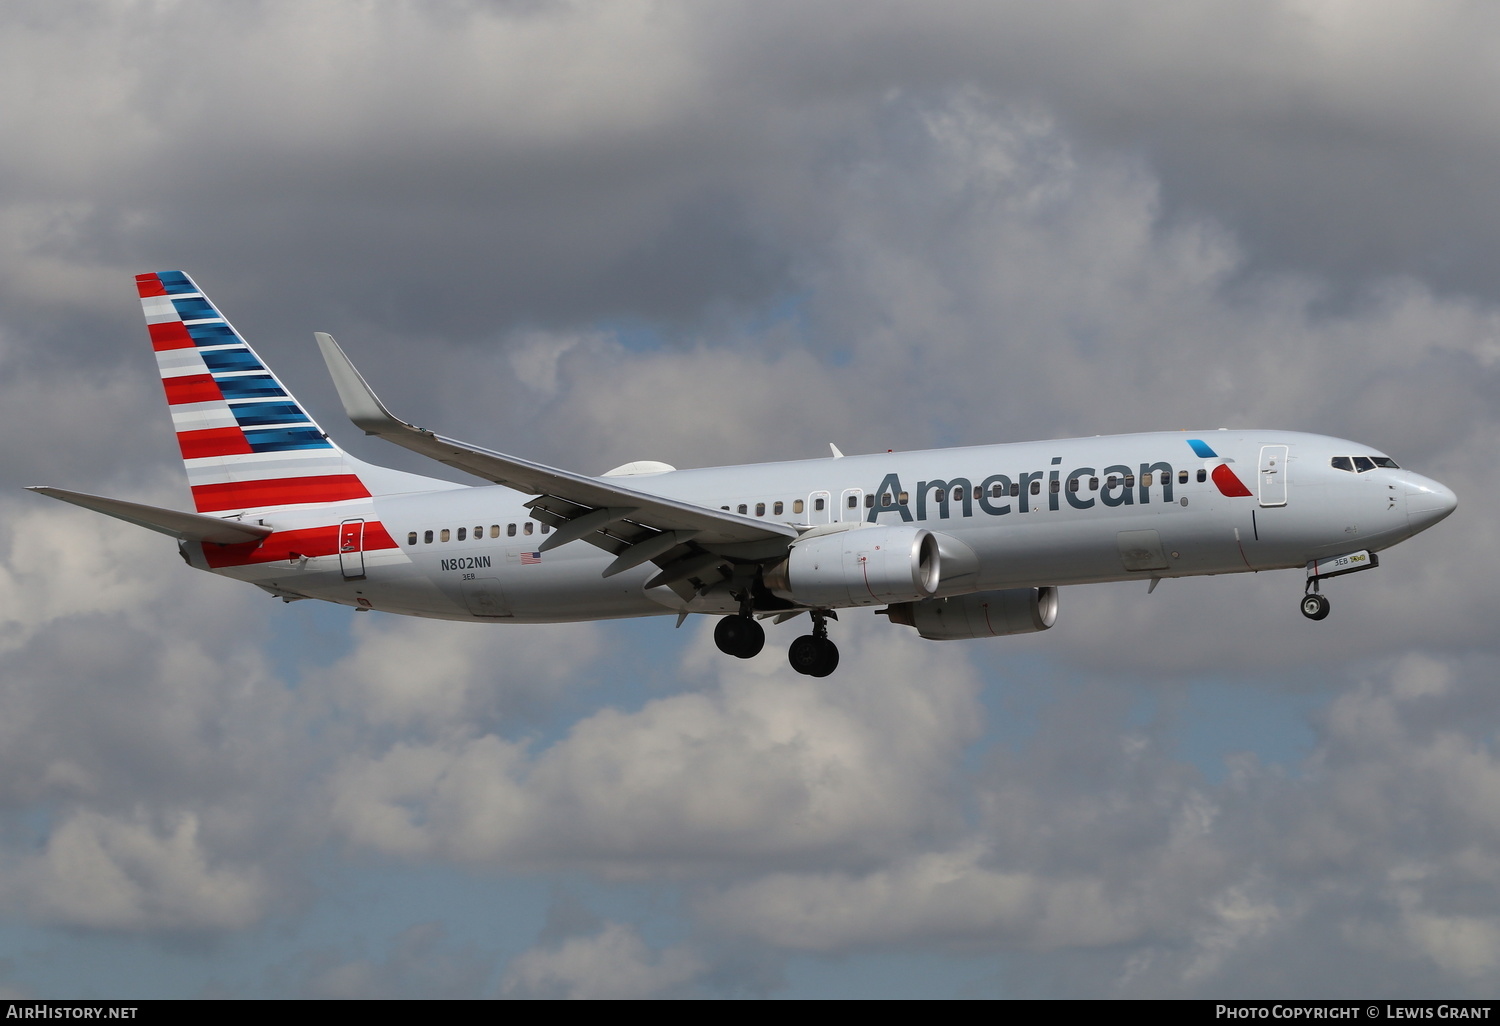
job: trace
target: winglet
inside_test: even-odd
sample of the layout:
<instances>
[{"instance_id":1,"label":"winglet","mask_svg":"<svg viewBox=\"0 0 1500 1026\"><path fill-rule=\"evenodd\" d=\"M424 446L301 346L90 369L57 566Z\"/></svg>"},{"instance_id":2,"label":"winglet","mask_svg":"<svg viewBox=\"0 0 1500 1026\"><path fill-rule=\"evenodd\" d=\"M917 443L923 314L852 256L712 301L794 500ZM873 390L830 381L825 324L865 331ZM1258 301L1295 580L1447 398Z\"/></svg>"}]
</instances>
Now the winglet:
<instances>
[{"instance_id":1,"label":"winglet","mask_svg":"<svg viewBox=\"0 0 1500 1026\"><path fill-rule=\"evenodd\" d=\"M315 331L315 338L347 415L352 422L370 435L379 435L403 428L421 430L396 418L383 404L331 335Z\"/></svg>"}]
</instances>

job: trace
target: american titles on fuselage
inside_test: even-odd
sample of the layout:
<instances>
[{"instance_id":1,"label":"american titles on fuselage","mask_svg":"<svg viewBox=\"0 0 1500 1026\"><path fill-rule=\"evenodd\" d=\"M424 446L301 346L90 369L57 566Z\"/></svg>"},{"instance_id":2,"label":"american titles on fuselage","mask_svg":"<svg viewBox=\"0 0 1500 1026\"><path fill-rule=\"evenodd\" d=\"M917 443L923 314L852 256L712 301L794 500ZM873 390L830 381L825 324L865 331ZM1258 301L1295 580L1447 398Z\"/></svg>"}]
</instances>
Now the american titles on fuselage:
<instances>
[{"instance_id":1,"label":"american titles on fuselage","mask_svg":"<svg viewBox=\"0 0 1500 1026\"><path fill-rule=\"evenodd\" d=\"M1155 488L1159 503L1173 503L1174 487L1209 481L1211 472L1204 466L1194 472L1161 461L1138 464L1136 469L1117 463L1098 470L1091 466L1077 467L1063 476L1060 469L985 476L978 485L964 477L918 481L913 505L911 492L904 487L898 472L887 473L875 490L863 492L864 521L874 524L884 515L896 515L905 523L975 516L975 508L991 517L1040 511L1045 480L1048 511L1061 511L1063 498L1073 509L1093 509L1097 501L1108 507L1152 503ZM1376 469L1400 469L1396 461L1384 456L1334 456L1329 463L1335 469L1361 473ZM1249 497L1251 492L1226 464L1233 461L1215 458L1213 481L1226 497ZM419 536L424 543L466 541L468 528L408 531L408 546L416 546ZM739 503L735 508L741 514L782 516L788 503L784 500ZM819 492L809 501L814 510L823 512L829 499ZM792 514L801 516L809 505L799 498L790 502ZM486 534L482 525L473 528L472 538L478 542ZM517 524L509 523L504 532L507 537L517 536ZM1189 443L1200 452L1211 451L1196 438ZM489 537L501 537L501 525L490 525ZM862 501L851 493L846 500L853 509ZM530 536L537 525L524 522L524 534ZM472 569L453 565L444 560L443 570ZM1188 495L1175 498L1181 506L1188 506ZM1062 457L1053 457L1052 463L1060 465ZM539 529L545 535L550 528L544 524Z\"/></svg>"}]
</instances>

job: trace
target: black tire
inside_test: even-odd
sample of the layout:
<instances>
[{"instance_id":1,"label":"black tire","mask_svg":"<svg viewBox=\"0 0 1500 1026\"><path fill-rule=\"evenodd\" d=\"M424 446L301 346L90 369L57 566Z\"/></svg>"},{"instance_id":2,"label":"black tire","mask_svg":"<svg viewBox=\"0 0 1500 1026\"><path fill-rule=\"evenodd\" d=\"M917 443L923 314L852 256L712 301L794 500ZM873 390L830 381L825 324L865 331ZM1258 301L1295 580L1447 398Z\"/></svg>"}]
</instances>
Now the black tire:
<instances>
[{"instance_id":1,"label":"black tire","mask_svg":"<svg viewBox=\"0 0 1500 1026\"><path fill-rule=\"evenodd\" d=\"M830 676L838 666L840 658L839 650L835 644L826 638L817 639L820 652L818 666L809 675L820 678Z\"/></svg>"},{"instance_id":2,"label":"black tire","mask_svg":"<svg viewBox=\"0 0 1500 1026\"><path fill-rule=\"evenodd\" d=\"M715 641L718 648L724 653L743 659L752 658L764 648L765 636L763 627L751 617L736 615L722 617L715 629Z\"/></svg>"},{"instance_id":3,"label":"black tire","mask_svg":"<svg viewBox=\"0 0 1500 1026\"><path fill-rule=\"evenodd\" d=\"M1312 593L1304 596L1301 603L1301 610L1304 616L1312 620L1319 621L1324 619L1329 615L1330 604L1327 598L1320 594Z\"/></svg>"},{"instance_id":4,"label":"black tire","mask_svg":"<svg viewBox=\"0 0 1500 1026\"><path fill-rule=\"evenodd\" d=\"M792 668L801 675L817 675L816 671L820 667L823 656L818 638L812 635L806 635L796 639L791 645L788 652L788 661Z\"/></svg>"}]
</instances>

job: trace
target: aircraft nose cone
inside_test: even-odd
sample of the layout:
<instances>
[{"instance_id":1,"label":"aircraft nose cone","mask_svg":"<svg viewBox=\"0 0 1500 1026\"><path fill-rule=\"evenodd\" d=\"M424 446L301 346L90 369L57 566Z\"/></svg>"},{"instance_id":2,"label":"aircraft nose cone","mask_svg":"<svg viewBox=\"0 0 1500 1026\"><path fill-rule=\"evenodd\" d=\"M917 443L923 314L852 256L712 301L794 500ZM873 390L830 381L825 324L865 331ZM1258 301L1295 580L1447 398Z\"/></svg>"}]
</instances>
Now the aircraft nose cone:
<instances>
[{"instance_id":1,"label":"aircraft nose cone","mask_svg":"<svg viewBox=\"0 0 1500 1026\"><path fill-rule=\"evenodd\" d=\"M1423 530L1444 519L1456 509L1457 497L1452 490L1435 481L1413 475L1407 482L1406 492L1409 523L1415 531Z\"/></svg>"}]
</instances>

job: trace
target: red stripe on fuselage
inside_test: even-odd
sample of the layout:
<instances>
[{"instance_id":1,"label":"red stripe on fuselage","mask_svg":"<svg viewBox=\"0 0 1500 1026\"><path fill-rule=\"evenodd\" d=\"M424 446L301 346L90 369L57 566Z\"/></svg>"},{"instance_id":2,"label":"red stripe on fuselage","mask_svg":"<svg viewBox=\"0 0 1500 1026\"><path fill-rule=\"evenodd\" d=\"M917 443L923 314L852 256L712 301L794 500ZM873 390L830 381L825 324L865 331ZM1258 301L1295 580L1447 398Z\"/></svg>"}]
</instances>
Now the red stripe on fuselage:
<instances>
[{"instance_id":1,"label":"red stripe on fuselage","mask_svg":"<svg viewBox=\"0 0 1500 1026\"><path fill-rule=\"evenodd\" d=\"M192 347L196 344L182 321L169 321L147 325L154 351L160 351Z\"/></svg>"},{"instance_id":2,"label":"red stripe on fuselage","mask_svg":"<svg viewBox=\"0 0 1500 1026\"><path fill-rule=\"evenodd\" d=\"M1253 495L1245 486L1233 471L1227 465L1219 464L1212 472L1212 479L1221 492L1228 497L1249 497Z\"/></svg>"},{"instance_id":3,"label":"red stripe on fuselage","mask_svg":"<svg viewBox=\"0 0 1500 1026\"><path fill-rule=\"evenodd\" d=\"M212 401L223 401L223 395L213 377L208 374L169 377L163 379L163 385L169 405L176 405Z\"/></svg>"},{"instance_id":4,"label":"red stripe on fuselage","mask_svg":"<svg viewBox=\"0 0 1500 1026\"><path fill-rule=\"evenodd\" d=\"M137 275L135 279L139 296L143 298L158 296L163 296L168 294L155 273Z\"/></svg>"},{"instance_id":5,"label":"red stripe on fuselage","mask_svg":"<svg viewBox=\"0 0 1500 1026\"><path fill-rule=\"evenodd\" d=\"M197 486L192 489L197 511L202 512L262 508L274 506L308 503L346 501L354 499L367 498L371 495L355 474L232 482Z\"/></svg>"},{"instance_id":6,"label":"red stripe on fuselage","mask_svg":"<svg viewBox=\"0 0 1500 1026\"><path fill-rule=\"evenodd\" d=\"M248 454L253 452L242 430L236 426L177 432L177 438L183 458L189 459Z\"/></svg>"},{"instance_id":7,"label":"red stripe on fuselage","mask_svg":"<svg viewBox=\"0 0 1500 1026\"><path fill-rule=\"evenodd\" d=\"M276 532L261 541L234 545L203 544L203 551L209 566L215 568L297 560L301 556L311 557L333 555L339 551L340 525ZM399 548L378 520L365 523L363 551L367 552Z\"/></svg>"}]
</instances>

